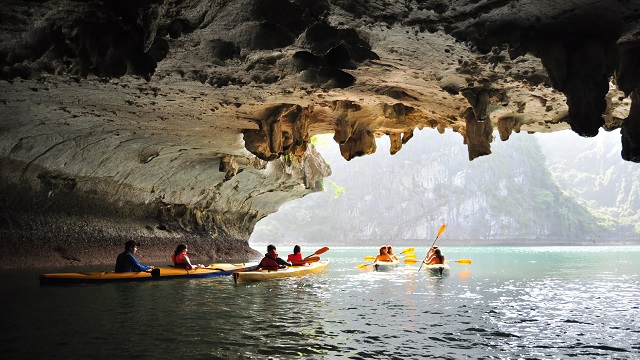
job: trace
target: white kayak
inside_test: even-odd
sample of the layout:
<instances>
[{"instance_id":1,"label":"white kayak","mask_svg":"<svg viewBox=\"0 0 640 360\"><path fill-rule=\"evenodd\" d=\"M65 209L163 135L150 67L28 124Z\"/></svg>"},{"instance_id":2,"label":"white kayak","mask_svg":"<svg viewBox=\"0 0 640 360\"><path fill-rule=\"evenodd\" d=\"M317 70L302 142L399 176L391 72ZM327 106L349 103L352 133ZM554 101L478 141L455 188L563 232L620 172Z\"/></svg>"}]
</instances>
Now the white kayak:
<instances>
[{"instance_id":1,"label":"white kayak","mask_svg":"<svg viewBox=\"0 0 640 360\"><path fill-rule=\"evenodd\" d=\"M390 271L396 268L399 263L399 260L395 260L390 262L386 261L382 261L374 262L373 265L375 270L378 271Z\"/></svg>"},{"instance_id":2,"label":"white kayak","mask_svg":"<svg viewBox=\"0 0 640 360\"><path fill-rule=\"evenodd\" d=\"M426 267L430 274L436 276L445 276L449 275L450 271L450 266L447 264L434 264L430 265L426 265Z\"/></svg>"}]
</instances>

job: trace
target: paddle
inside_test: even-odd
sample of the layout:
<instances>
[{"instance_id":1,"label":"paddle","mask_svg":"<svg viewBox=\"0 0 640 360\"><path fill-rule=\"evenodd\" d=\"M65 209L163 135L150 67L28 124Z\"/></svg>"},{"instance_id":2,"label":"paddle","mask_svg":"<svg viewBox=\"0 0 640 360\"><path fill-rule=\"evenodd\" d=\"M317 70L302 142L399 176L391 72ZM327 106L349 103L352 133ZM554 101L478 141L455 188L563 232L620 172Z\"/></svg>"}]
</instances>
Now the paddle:
<instances>
[{"instance_id":1,"label":"paddle","mask_svg":"<svg viewBox=\"0 0 640 360\"><path fill-rule=\"evenodd\" d=\"M460 259L458 260L446 260L446 262L456 262L460 264L469 265L473 262L469 259ZM405 258L404 263L410 265L417 263L417 260L413 259L406 259Z\"/></svg>"},{"instance_id":2,"label":"paddle","mask_svg":"<svg viewBox=\"0 0 640 360\"><path fill-rule=\"evenodd\" d=\"M318 249L316 252L304 258L303 261L304 261L308 258L310 258L316 255L319 255L324 253L330 249L328 247L325 247Z\"/></svg>"},{"instance_id":3,"label":"paddle","mask_svg":"<svg viewBox=\"0 0 640 360\"><path fill-rule=\"evenodd\" d=\"M404 249L401 253L401 254L405 254L412 253L415 251L415 248L408 248Z\"/></svg>"},{"instance_id":4,"label":"paddle","mask_svg":"<svg viewBox=\"0 0 640 360\"><path fill-rule=\"evenodd\" d=\"M442 234L446 227L446 224L442 224L433 243L429 249L429 250L432 249L440 235ZM420 271L423 264L427 259L429 252L427 252L427 254L425 257L425 258L421 264L420 268L419 268L418 272Z\"/></svg>"}]
</instances>

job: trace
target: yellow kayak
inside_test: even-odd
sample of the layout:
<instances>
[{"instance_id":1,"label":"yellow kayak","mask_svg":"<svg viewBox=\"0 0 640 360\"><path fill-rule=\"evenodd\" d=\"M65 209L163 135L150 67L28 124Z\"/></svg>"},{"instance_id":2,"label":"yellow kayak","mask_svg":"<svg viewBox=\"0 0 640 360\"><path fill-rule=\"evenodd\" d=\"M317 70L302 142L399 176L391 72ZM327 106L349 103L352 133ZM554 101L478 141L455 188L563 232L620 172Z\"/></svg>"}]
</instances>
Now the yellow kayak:
<instances>
[{"instance_id":1,"label":"yellow kayak","mask_svg":"<svg viewBox=\"0 0 640 360\"><path fill-rule=\"evenodd\" d=\"M305 265L288 267L284 269L274 270L263 270L241 271L235 271L232 275L235 282L244 282L261 281L279 278L298 276L320 272L327 269L330 261L318 261Z\"/></svg>"},{"instance_id":2,"label":"yellow kayak","mask_svg":"<svg viewBox=\"0 0 640 360\"><path fill-rule=\"evenodd\" d=\"M98 283L128 281L136 281L157 280L177 278L198 278L213 277L230 276L234 271L255 269L258 263L238 263L234 264L224 263L209 264L207 268L200 268L188 270L182 268L168 267L158 267L148 271L136 272L99 272L77 273L50 273L40 275L40 285L82 283Z\"/></svg>"}]
</instances>

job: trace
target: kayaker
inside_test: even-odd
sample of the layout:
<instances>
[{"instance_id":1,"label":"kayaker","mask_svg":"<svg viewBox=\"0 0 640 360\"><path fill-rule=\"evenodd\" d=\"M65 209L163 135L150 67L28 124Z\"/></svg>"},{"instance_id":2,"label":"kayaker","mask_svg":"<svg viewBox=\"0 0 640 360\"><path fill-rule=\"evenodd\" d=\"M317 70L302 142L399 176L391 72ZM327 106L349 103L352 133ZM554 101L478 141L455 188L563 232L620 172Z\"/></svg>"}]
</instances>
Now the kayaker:
<instances>
[{"instance_id":1,"label":"kayaker","mask_svg":"<svg viewBox=\"0 0 640 360\"><path fill-rule=\"evenodd\" d=\"M276 270L284 268L288 266L292 266L292 264L279 257L278 253L277 253L275 245L270 244L267 248L267 252L264 257L258 265L258 269L271 270Z\"/></svg>"},{"instance_id":2,"label":"kayaker","mask_svg":"<svg viewBox=\"0 0 640 360\"><path fill-rule=\"evenodd\" d=\"M394 260L399 260L399 259L393 252L392 246L390 245L388 245L387 248L387 253L393 261Z\"/></svg>"},{"instance_id":3,"label":"kayaker","mask_svg":"<svg viewBox=\"0 0 640 360\"><path fill-rule=\"evenodd\" d=\"M427 265L442 264L446 263L445 262L445 258L440 249L436 247L435 246L431 255L430 255L426 261L425 261Z\"/></svg>"},{"instance_id":4,"label":"kayaker","mask_svg":"<svg viewBox=\"0 0 640 360\"><path fill-rule=\"evenodd\" d=\"M202 264L192 265L188 256L187 245L183 244L179 244L174 252L171 257L172 262L173 262L175 267L183 268L189 270L196 268L201 268L206 266Z\"/></svg>"},{"instance_id":5,"label":"kayaker","mask_svg":"<svg viewBox=\"0 0 640 360\"><path fill-rule=\"evenodd\" d=\"M137 260L134 254L137 250L138 245L134 240L130 240L125 243L125 251L118 255L116 262L115 268L115 272L135 272L146 271L154 268L154 266L145 266L140 264Z\"/></svg>"},{"instance_id":6,"label":"kayaker","mask_svg":"<svg viewBox=\"0 0 640 360\"><path fill-rule=\"evenodd\" d=\"M379 251L379 255L377 255L373 263L381 261L388 262L392 262L393 260L388 254L387 250L387 246L382 246Z\"/></svg>"},{"instance_id":7,"label":"kayaker","mask_svg":"<svg viewBox=\"0 0 640 360\"><path fill-rule=\"evenodd\" d=\"M303 261L303 257L301 253L301 249L299 245L295 245L293 249L293 254L289 254L288 257L287 261L291 263L291 264L295 266L298 265L303 265L307 263Z\"/></svg>"}]
</instances>

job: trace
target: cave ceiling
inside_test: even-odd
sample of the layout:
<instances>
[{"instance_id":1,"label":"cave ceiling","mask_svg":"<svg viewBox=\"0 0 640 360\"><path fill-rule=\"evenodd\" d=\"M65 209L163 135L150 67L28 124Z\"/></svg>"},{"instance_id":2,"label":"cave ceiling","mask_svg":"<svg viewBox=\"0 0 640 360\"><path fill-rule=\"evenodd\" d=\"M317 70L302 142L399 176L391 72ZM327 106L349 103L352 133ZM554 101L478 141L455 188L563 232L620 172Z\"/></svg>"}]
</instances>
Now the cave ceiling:
<instances>
[{"instance_id":1,"label":"cave ceiling","mask_svg":"<svg viewBox=\"0 0 640 360\"><path fill-rule=\"evenodd\" d=\"M396 153L416 129L435 128L442 133L447 127L462 134L471 159L490 153L491 131L497 129L503 141L514 131L546 132L570 128L582 136L596 136L599 130L623 129L625 159L638 161L634 120L629 114L640 78L638 45L640 6L638 1L559 1L545 0L513 1L247 1L7 1L2 4L0 73L4 127L12 131L20 119L49 116L79 134L88 127L106 134L124 130L155 138L159 146L172 143L213 153L242 154L247 150L265 161L291 153L302 155L311 135L332 132L346 160L375 151L375 137L390 136L393 145L391 151Z\"/></svg>"}]
</instances>

